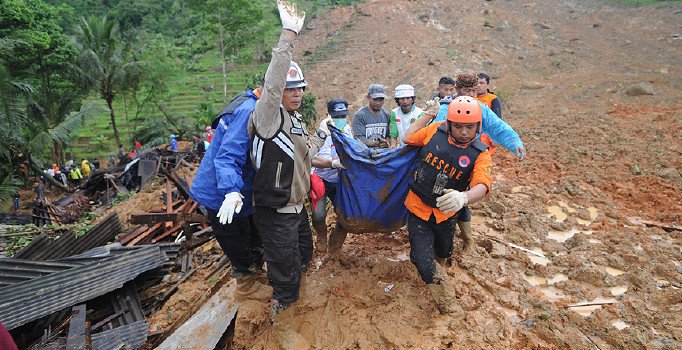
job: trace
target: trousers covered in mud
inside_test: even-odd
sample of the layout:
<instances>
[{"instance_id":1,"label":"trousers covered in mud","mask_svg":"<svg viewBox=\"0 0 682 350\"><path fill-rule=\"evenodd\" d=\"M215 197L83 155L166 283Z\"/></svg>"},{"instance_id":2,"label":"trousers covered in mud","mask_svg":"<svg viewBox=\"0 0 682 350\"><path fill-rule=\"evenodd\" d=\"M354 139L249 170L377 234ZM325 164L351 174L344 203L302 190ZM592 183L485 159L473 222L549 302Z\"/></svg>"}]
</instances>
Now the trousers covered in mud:
<instances>
[{"instance_id":1,"label":"trousers covered in mud","mask_svg":"<svg viewBox=\"0 0 682 350\"><path fill-rule=\"evenodd\" d=\"M304 208L299 214L289 213L279 213L276 209L257 205L254 209L254 222L261 235L264 251L264 259L267 263L267 269L268 279L273 289L273 299L288 304L298 300L299 296L300 281L302 272L311 263L313 248L312 236L307 212Z\"/></svg>"},{"instance_id":2,"label":"trousers covered in mud","mask_svg":"<svg viewBox=\"0 0 682 350\"><path fill-rule=\"evenodd\" d=\"M435 218L432 214L428 221L424 221L415 215L410 213L408 217L408 227L410 246L410 260L416 267L422 279L428 284L433 283L433 279L435 272L435 257L444 258L450 257L453 247L453 240L457 219L456 215L447 220L437 224Z\"/></svg>"},{"instance_id":3,"label":"trousers covered in mud","mask_svg":"<svg viewBox=\"0 0 682 350\"><path fill-rule=\"evenodd\" d=\"M245 274L250 272L250 267L253 266L260 269L263 259L263 250L259 234L253 222L253 214L246 217L234 217L232 223L228 224L221 224L215 211L208 209L208 217L216 237L218 243L230 262L232 267L235 272Z\"/></svg>"}]
</instances>

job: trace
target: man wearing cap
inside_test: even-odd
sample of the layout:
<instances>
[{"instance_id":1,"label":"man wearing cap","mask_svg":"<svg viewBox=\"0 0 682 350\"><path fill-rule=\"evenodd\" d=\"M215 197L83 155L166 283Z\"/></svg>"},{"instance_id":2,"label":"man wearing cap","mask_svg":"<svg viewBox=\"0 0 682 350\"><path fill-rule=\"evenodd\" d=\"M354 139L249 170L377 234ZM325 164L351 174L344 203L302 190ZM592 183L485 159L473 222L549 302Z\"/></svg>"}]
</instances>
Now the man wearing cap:
<instances>
[{"instance_id":1,"label":"man wearing cap","mask_svg":"<svg viewBox=\"0 0 682 350\"><path fill-rule=\"evenodd\" d=\"M329 133L327 125L331 118L324 119L314 134L309 134L297 110L301 105L303 93L307 83L298 64L292 61L293 49L296 37L303 25L305 13L297 11L297 5L278 0L277 4L283 28L279 41L272 51L272 57L266 73L261 97L256 104L247 128L251 138L251 160L256 172L253 186L254 222L261 236L269 281L273 289L272 298L272 311L273 317L299 299L299 294L301 275L312 259L312 237L307 213L303 205L310 187L310 178L312 159L324 142ZM235 204L240 205L242 198L234 197Z\"/></svg>"},{"instance_id":2,"label":"man wearing cap","mask_svg":"<svg viewBox=\"0 0 682 350\"><path fill-rule=\"evenodd\" d=\"M352 126L353 136L369 147L384 148L389 148L389 142L398 142L390 139L389 130L390 117L388 112L382 108L386 97L386 92L385 87L381 84L374 83L369 85L367 97L368 105L357 111L353 117Z\"/></svg>"},{"instance_id":3,"label":"man wearing cap","mask_svg":"<svg viewBox=\"0 0 682 350\"><path fill-rule=\"evenodd\" d=\"M323 252L327 251L326 199L329 198L332 204L335 204L336 185L339 181L339 169L343 168L331 138L329 137L316 155L312 162L314 173L318 175L322 180L324 185L324 195L314 201L310 198L313 205L312 212L312 221L316 234L316 247L318 251ZM349 114L347 101L341 98L329 100L327 105L328 115L332 117L332 121L335 127L351 138L352 132L351 128L347 123L347 118ZM339 225L338 220L336 225Z\"/></svg>"},{"instance_id":4,"label":"man wearing cap","mask_svg":"<svg viewBox=\"0 0 682 350\"><path fill-rule=\"evenodd\" d=\"M414 87L411 85L404 84L402 85L398 85L395 89L395 100L398 106L390 112L390 134L393 138L397 136L400 145L405 145L403 138L408 127L422 115L423 111L421 108L415 106L415 96Z\"/></svg>"}]
</instances>

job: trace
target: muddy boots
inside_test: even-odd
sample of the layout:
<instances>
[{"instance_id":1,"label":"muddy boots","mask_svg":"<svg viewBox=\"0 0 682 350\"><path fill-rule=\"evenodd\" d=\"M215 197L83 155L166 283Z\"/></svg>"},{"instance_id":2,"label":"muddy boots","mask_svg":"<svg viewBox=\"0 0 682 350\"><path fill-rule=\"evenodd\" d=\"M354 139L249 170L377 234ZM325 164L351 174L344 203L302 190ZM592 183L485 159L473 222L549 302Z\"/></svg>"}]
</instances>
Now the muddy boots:
<instances>
[{"instance_id":1,"label":"muddy boots","mask_svg":"<svg viewBox=\"0 0 682 350\"><path fill-rule=\"evenodd\" d=\"M348 232L337 222L334 230L331 234L329 240L329 244L328 246L330 255L335 258L339 258L341 254L343 244L347 236Z\"/></svg>"},{"instance_id":2,"label":"muddy boots","mask_svg":"<svg viewBox=\"0 0 682 350\"><path fill-rule=\"evenodd\" d=\"M315 248L318 252L323 253L327 251L327 228L326 223L321 223L317 224L313 224L316 235Z\"/></svg>"},{"instance_id":3,"label":"muddy boots","mask_svg":"<svg viewBox=\"0 0 682 350\"><path fill-rule=\"evenodd\" d=\"M455 295L453 286L448 283L447 275L443 266L438 261L434 264L436 270L434 275L432 284L426 284L433 298L437 308L441 314L449 314L457 317L461 317L464 315L464 311L458 303Z\"/></svg>"},{"instance_id":4,"label":"muddy boots","mask_svg":"<svg viewBox=\"0 0 682 350\"><path fill-rule=\"evenodd\" d=\"M474 249L474 242L472 236L471 225L471 221L458 221L458 225L463 243L462 253L471 254Z\"/></svg>"}]
</instances>

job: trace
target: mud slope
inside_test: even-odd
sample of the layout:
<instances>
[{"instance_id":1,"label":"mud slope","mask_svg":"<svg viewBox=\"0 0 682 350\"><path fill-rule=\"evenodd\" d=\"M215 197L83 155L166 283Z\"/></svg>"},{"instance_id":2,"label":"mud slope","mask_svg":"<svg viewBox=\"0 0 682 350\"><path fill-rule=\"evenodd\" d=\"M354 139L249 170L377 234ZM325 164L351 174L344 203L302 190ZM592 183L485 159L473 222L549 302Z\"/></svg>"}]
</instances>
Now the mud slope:
<instances>
[{"instance_id":1,"label":"mud slope","mask_svg":"<svg viewBox=\"0 0 682 350\"><path fill-rule=\"evenodd\" d=\"M319 256L304 280L302 299L271 323L267 301L269 288L263 284L247 296L239 312L234 344L239 349L682 349L681 232L643 225L640 220L682 225L682 94L682 2L631 8L598 1L414 1L376 0L350 8L340 8L309 21L295 53L322 111L325 99L345 96L354 111L362 106L367 84L380 81L391 88L402 82L414 84L421 104L432 94L439 76L485 70L493 75L495 91L504 96L503 115L525 141L529 158L520 163L503 149L494 156L494 190L484 202L474 206L474 229L480 251L448 269L449 285L458 297L450 314L440 315L408 258L407 233L352 235L345 245L341 262L333 262ZM641 83L651 84L655 95L627 96L628 86ZM498 242L510 242L545 254L544 260ZM581 309L568 309L568 304L594 302L607 304ZM385 106L396 107L390 99Z\"/></svg>"}]
</instances>

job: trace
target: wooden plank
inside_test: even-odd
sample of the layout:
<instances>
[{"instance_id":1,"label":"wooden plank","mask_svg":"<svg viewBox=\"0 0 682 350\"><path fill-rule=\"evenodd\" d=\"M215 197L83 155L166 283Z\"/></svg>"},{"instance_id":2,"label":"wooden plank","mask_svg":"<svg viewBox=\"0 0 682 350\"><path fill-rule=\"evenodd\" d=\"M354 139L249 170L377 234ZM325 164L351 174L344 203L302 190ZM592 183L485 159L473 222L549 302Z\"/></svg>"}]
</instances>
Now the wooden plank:
<instances>
[{"instance_id":1,"label":"wooden plank","mask_svg":"<svg viewBox=\"0 0 682 350\"><path fill-rule=\"evenodd\" d=\"M86 317L86 308L84 303L73 307L71 319L69 325L66 347L67 350L86 350L87 348Z\"/></svg>"},{"instance_id":2,"label":"wooden plank","mask_svg":"<svg viewBox=\"0 0 682 350\"><path fill-rule=\"evenodd\" d=\"M141 234L145 232L149 229L147 226L140 226L134 231L124 237L123 237L118 241L123 245L127 244L130 241L137 237Z\"/></svg>"},{"instance_id":3,"label":"wooden plank","mask_svg":"<svg viewBox=\"0 0 682 350\"><path fill-rule=\"evenodd\" d=\"M148 236L152 234L163 226L163 223L160 223L156 224L127 244L128 247L133 246L137 244Z\"/></svg>"},{"instance_id":4,"label":"wooden plank","mask_svg":"<svg viewBox=\"0 0 682 350\"><path fill-rule=\"evenodd\" d=\"M236 288L236 283L232 282L225 285L217 292L186 322L182 325L162 343L155 350L191 349L196 350L213 350L226 332L236 315L239 305L234 296ZM201 335L201 341L197 341L196 337L197 333Z\"/></svg>"},{"instance_id":5,"label":"wooden plank","mask_svg":"<svg viewBox=\"0 0 682 350\"><path fill-rule=\"evenodd\" d=\"M166 212L168 213L172 213L173 209L172 202L172 190L171 183L169 179L167 179L166 182L166 201L167 205ZM170 220L165 223L165 228L169 228L173 226L173 224Z\"/></svg>"},{"instance_id":6,"label":"wooden plank","mask_svg":"<svg viewBox=\"0 0 682 350\"><path fill-rule=\"evenodd\" d=\"M180 231L185 223L186 222L183 221L176 223L171 229L164 232L162 234L151 240L151 243L156 243L168 236Z\"/></svg>"}]
</instances>

